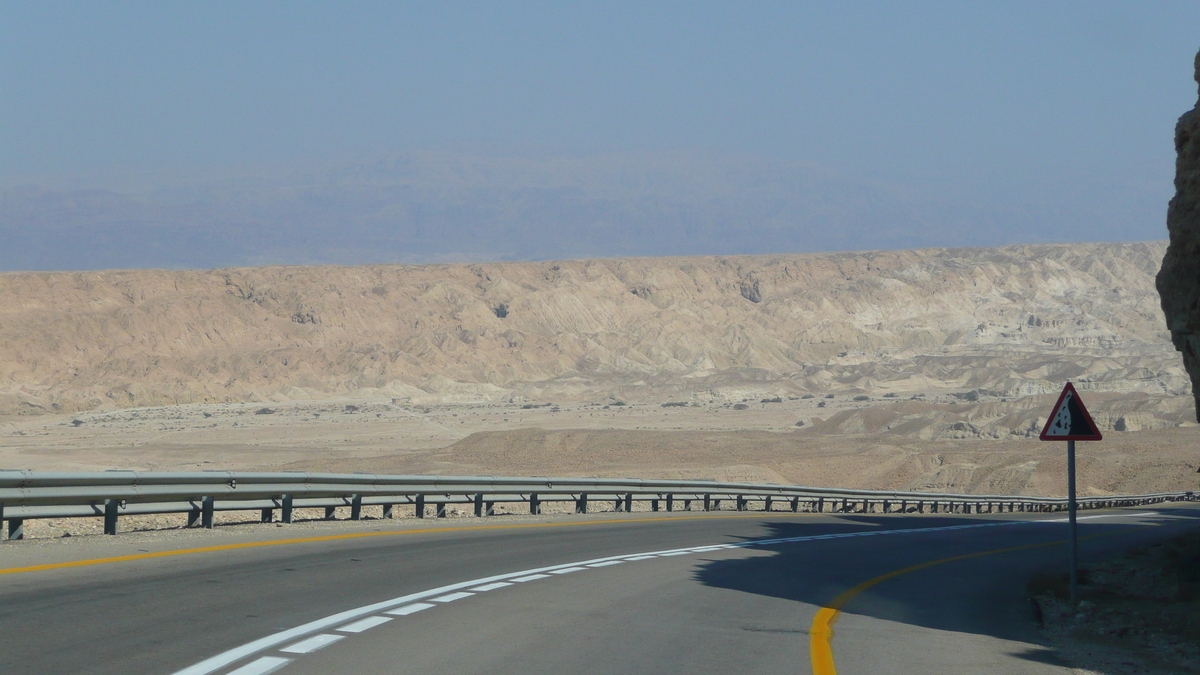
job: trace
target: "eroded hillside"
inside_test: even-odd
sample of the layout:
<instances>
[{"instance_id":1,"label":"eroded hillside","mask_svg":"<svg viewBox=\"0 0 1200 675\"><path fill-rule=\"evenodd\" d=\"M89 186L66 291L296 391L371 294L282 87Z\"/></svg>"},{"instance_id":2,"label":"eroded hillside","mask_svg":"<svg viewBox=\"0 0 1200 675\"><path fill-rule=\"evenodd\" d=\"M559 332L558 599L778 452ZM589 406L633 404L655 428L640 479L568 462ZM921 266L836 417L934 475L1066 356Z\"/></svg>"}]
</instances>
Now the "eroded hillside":
<instances>
[{"instance_id":1,"label":"eroded hillside","mask_svg":"<svg viewBox=\"0 0 1200 675\"><path fill-rule=\"evenodd\" d=\"M738 401L748 398L834 394L904 397L938 391L973 392L987 400L1053 392L1068 378L1090 390L1177 396L1191 390L1170 341L1153 284L1164 243L1052 245L774 256L614 259L467 265L248 268L204 271L125 271L0 274L0 415L170 404L316 399L339 396L388 397L400 403L457 403L510 400L557 400Z\"/></svg>"}]
</instances>

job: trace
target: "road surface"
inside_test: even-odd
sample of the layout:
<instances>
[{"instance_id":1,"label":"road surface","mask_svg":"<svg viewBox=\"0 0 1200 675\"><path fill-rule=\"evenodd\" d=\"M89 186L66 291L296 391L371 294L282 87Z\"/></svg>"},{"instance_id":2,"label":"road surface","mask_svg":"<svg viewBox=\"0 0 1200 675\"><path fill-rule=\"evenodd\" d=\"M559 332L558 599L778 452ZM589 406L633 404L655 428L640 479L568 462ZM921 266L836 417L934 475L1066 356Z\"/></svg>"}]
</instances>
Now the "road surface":
<instances>
[{"instance_id":1,"label":"road surface","mask_svg":"<svg viewBox=\"0 0 1200 675\"><path fill-rule=\"evenodd\" d=\"M385 520L289 535L306 540L280 543L283 530L263 530L222 540L196 539L193 549L224 542L218 549L160 556L187 547L187 539L150 543L136 534L104 539L103 557L135 558L90 564L95 547L57 550L54 543L10 542L0 546L0 672L8 674L231 674L485 673L492 675L670 673L921 673L1066 673L1066 669L1040 641L1024 586L1033 572L1064 570L1066 526L1061 514L945 515L722 513L601 514L584 517L434 521L412 530ZM1200 507L1168 504L1160 507L1086 512L1080 523L1084 563L1200 526Z\"/></svg>"}]
</instances>

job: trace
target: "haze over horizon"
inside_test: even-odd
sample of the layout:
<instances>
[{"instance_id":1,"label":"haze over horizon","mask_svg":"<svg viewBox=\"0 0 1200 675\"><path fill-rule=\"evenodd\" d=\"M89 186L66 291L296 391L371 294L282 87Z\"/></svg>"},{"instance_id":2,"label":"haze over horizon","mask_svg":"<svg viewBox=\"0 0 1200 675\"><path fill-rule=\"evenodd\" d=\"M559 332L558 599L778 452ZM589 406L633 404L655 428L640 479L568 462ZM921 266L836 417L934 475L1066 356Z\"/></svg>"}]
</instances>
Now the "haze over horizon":
<instances>
[{"instance_id":1,"label":"haze over horizon","mask_svg":"<svg viewBox=\"0 0 1200 675\"><path fill-rule=\"evenodd\" d=\"M0 269L27 270L518 260L590 257L773 253L1056 242L1159 240L1172 187L1172 126L1195 95L1190 74L1200 7L1190 3L1009 4L989 7L924 2L735 6L715 3L579 8L537 3L445 5L370 3L348 9L296 4L70 5L6 4L0 30L0 88L21 94L0 99Z\"/></svg>"}]
</instances>

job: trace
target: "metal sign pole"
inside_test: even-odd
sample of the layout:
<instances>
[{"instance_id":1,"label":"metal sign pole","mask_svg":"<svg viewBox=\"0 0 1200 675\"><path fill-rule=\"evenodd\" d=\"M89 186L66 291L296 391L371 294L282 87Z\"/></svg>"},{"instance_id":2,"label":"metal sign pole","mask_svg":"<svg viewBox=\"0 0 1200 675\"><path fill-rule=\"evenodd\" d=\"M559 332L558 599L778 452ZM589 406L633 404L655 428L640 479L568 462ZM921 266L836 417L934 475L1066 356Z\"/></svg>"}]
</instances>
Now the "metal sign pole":
<instances>
[{"instance_id":1,"label":"metal sign pole","mask_svg":"<svg viewBox=\"0 0 1200 675\"><path fill-rule=\"evenodd\" d=\"M1077 522L1076 515L1077 510L1076 493L1075 451L1075 441L1070 439L1067 443L1068 490L1069 494L1068 508L1069 512L1069 563L1070 571L1069 576L1070 600L1072 607L1076 606L1078 601L1078 572Z\"/></svg>"}]
</instances>

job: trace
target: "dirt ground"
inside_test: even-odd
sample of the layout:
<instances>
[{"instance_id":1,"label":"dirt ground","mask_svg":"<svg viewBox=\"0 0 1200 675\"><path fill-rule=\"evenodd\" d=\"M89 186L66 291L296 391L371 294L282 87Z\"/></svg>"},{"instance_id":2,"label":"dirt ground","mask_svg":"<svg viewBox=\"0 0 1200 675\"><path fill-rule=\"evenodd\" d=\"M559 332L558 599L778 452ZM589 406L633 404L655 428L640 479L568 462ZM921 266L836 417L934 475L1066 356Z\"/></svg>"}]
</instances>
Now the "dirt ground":
<instances>
[{"instance_id":1,"label":"dirt ground","mask_svg":"<svg viewBox=\"0 0 1200 675\"><path fill-rule=\"evenodd\" d=\"M67 471L122 469L165 471L208 470L296 470L346 472L692 478L865 488L1040 495L1063 495L1064 447L1020 436L986 440L975 438L927 440L891 433L833 434L797 422L890 402L863 403L844 397L743 403L671 405L606 401L576 403L503 403L420 406L383 400L169 406L81 414L0 419L0 468ZM1079 445L1080 492L1091 495L1195 489L1200 453L1200 427L1185 424L1174 428L1124 432L1108 431L1104 442Z\"/></svg>"},{"instance_id":2,"label":"dirt ground","mask_svg":"<svg viewBox=\"0 0 1200 675\"><path fill-rule=\"evenodd\" d=\"M1082 675L1102 673L1106 675L1159 675L1200 672L1200 530L1147 548L1134 549L1124 556L1080 571L1080 605L1076 608L1070 607L1065 575L1040 577L1031 582L1030 589L1042 611L1045 632L1057 649L1079 667Z\"/></svg>"}]
</instances>

